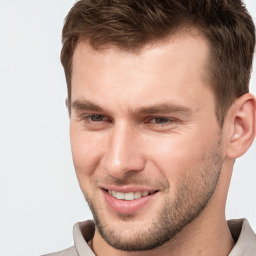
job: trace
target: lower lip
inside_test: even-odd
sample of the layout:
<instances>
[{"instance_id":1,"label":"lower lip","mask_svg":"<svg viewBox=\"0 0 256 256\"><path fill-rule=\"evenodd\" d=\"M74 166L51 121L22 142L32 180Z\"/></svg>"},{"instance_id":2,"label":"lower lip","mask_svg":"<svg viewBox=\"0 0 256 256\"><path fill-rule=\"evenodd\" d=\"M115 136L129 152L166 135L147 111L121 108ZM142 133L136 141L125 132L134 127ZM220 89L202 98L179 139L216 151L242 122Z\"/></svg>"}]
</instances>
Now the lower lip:
<instances>
[{"instance_id":1,"label":"lower lip","mask_svg":"<svg viewBox=\"0 0 256 256\"><path fill-rule=\"evenodd\" d=\"M108 193L107 191L103 190L104 195L107 203L110 208L114 211L120 214L133 214L142 208L154 197L156 193L133 200L121 200L117 199Z\"/></svg>"}]
</instances>

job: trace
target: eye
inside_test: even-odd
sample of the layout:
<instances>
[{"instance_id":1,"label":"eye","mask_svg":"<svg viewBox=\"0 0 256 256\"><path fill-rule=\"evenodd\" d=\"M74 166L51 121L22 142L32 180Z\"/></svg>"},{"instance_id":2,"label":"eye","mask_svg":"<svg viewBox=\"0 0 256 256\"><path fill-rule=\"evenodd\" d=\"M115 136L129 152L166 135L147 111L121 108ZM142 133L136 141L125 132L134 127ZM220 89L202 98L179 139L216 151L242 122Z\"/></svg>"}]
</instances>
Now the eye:
<instances>
[{"instance_id":1,"label":"eye","mask_svg":"<svg viewBox=\"0 0 256 256\"><path fill-rule=\"evenodd\" d=\"M149 125L150 129L161 132L169 131L176 128L179 123L179 120L174 118L163 117L159 116L161 117L150 117L146 123Z\"/></svg>"},{"instance_id":2,"label":"eye","mask_svg":"<svg viewBox=\"0 0 256 256\"><path fill-rule=\"evenodd\" d=\"M159 124L166 124L171 122L169 121L174 121L167 118L161 117L155 117L157 118L152 118L152 123Z\"/></svg>"},{"instance_id":3,"label":"eye","mask_svg":"<svg viewBox=\"0 0 256 256\"><path fill-rule=\"evenodd\" d=\"M102 115L92 114L94 115L90 115L86 117L91 121L96 122L103 121L105 117L106 116Z\"/></svg>"},{"instance_id":4,"label":"eye","mask_svg":"<svg viewBox=\"0 0 256 256\"><path fill-rule=\"evenodd\" d=\"M88 130L94 131L101 130L108 128L111 124L111 118L105 115L99 114L84 114L80 116L80 121L82 121L83 127Z\"/></svg>"}]
</instances>

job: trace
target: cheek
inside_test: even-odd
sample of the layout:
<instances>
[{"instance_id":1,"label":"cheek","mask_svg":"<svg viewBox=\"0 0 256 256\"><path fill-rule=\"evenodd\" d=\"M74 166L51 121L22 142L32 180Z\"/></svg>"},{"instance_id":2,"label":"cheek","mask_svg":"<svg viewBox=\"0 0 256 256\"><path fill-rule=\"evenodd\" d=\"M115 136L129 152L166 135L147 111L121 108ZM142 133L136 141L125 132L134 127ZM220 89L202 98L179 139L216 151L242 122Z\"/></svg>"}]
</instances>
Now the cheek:
<instances>
[{"instance_id":1,"label":"cheek","mask_svg":"<svg viewBox=\"0 0 256 256\"><path fill-rule=\"evenodd\" d=\"M181 177L184 177L196 174L194 173L203 162L204 155L208 150L209 145L213 145L212 144L207 137L199 136L199 132L197 135L187 134L188 135L180 134L169 134L171 135L164 138L158 138L157 142L152 140L148 142L147 148L148 150L148 157L156 167L159 171L169 182L171 188L176 186Z\"/></svg>"},{"instance_id":2,"label":"cheek","mask_svg":"<svg viewBox=\"0 0 256 256\"><path fill-rule=\"evenodd\" d=\"M101 144L102 140L98 137L93 136L80 128L75 126L75 125L70 124L70 137L73 160L75 168L78 178L85 176L89 176L92 175L95 169L98 164L101 154L102 145Z\"/></svg>"}]
</instances>

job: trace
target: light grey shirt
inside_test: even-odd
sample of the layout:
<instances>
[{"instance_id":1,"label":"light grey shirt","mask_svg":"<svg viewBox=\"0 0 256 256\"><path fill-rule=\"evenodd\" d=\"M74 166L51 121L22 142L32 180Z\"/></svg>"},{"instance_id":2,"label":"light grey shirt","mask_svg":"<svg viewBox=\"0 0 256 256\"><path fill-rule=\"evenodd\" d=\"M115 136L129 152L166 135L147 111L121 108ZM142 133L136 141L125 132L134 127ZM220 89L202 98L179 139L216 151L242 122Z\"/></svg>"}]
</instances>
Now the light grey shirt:
<instances>
[{"instance_id":1,"label":"light grey shirt","mask_svg":"<svg viewBox=\"0 0 256 256\"><path fill-rule=\"evenodd\" d=\"M242 219L238 220L229 220L228 223L233 238L236 243L232 250L228 256L256 256L256 236L246 219ZM62 251L45 255L46 256L95 256L88 243L93 237L95 230L94 222L92 220L88 220L88 221L76 223L73 230L74 246Z\"/></svg>"}]
</instances>

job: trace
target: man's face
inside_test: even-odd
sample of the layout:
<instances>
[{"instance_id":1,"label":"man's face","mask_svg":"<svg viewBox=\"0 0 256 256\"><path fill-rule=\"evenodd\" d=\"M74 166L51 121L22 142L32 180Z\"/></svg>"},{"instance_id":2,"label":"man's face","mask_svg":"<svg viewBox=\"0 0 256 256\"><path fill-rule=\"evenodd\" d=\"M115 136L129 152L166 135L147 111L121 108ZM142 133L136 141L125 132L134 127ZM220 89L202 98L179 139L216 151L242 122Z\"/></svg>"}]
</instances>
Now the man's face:
<instances>
[{"instance_id":1,"label":"man's face","mask_svg":"<svg viewBox=\"0 0 256 256\"><path fill-rule=\"evenodd\" d=\"M73 159L80 186L93 213L95 219L97 230L106 241L115 248L129 251L151 249L165 243L202 212L215 190L222 165L222 157L221 132L216 118L214 96L207 83L207 66L208 46L206 40L200 37L193 37L188 35L174 38L163 44L147 46L139 53L127 53L111 47L101 51L95 51L85 44L79 44L74 54L72 80L72 97L70 130Z\"/></svg>"}]
</instances>

